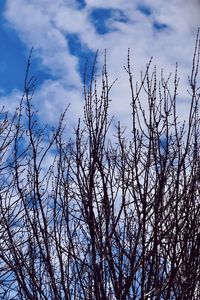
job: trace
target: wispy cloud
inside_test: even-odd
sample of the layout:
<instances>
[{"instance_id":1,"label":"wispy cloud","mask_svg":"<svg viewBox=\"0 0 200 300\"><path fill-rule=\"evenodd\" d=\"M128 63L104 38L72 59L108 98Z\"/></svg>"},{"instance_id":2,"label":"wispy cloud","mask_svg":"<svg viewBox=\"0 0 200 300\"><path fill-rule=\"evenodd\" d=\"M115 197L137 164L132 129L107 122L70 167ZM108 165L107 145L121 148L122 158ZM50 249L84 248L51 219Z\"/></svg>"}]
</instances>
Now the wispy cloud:
<instances>
[{"instance_id":1,"label":"wispy cloud","mask_svg":"<svg viewBox=\"0 0 200 300\"><path fill-rule=\"evenodd\" d=\"M34 54L39 60L43 70L53 76L39 85L36 95L36 103L40 103L41 114L47 119L51 120L71 102L71 113L77 115L81 113L83 102L82 86L84 65L87 57L91 58L98 48L100 52L98 66L101 66L103 50L107 48L108 64L111 81L118 77L118 83L114 86L112 94L113 101L112 110L125 121L130 111L130 98L127 79L123 67L126 62L127 49L132 48L134 68L137 74L143 69L150 57L154 57L153 64L158 64L158 70L164 67L166 74L174 70L175 61L180 62L180 72L183 77L180 89L184 88L187 76L190 71L195 34L200 23L199 11L200 7L200 2L196 0L191 1L183 0L162 1L158 0L135 1L117 0L110 1L98 0L79 1L47 0L7 0L4 13L4 17L8 26L13 30L27 49L34 47ZM183 111L188 112L184 106Z\"/></svg>"}]
</instances>

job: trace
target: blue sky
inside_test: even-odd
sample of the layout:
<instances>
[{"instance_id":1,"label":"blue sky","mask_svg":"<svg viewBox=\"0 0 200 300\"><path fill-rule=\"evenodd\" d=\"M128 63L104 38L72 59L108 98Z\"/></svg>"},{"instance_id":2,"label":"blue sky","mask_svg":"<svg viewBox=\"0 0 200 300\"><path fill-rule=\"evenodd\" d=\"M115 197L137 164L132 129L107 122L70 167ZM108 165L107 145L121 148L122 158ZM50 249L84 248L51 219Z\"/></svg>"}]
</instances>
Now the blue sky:
<instances>
[{"instance_id":1,"label":"blue sky","mask_svg":"<svg viewBox=\"0 0 200 300\"><path fill-rule=\"evenodd\" d=\"M24 76L26 68L27 60L29 53L31 48L27 47L27 46L19 37L16 31L11 27L9 25L4 17L4 13L6 6L6 0L1 0L0 5L0 90L1 94L5 95L10 93L14 89L23 89L24 81ZM38 80L38 84L40 84L45 80L51 76L45 69L40 67L40 58L33 58L32 63L32 69Z\"/></svg>"},{"instance_id":2,"label":"blue sky","mask_svg":"<svg viewBox=\"0 0 200 300\"><path fill-rule=\"evenodd\" d=\"M86 59L92 63L96 50L99 50L97 69L100 75L100 67L103 62L103 52L106 47L108 58L108 66L111 82L118 76L118 81L112 92L113 103L112 108L113 113L125 121L130 113L130 96L127 78L122 65L126 64L127 49L132 48L134 69L136 78L151 57L155 57L153 63L158 65L158 70L163 67L167 73L174 70L174 66L177 60L183 79L181 83L183 87L190 70L194 42L197 29L200 24L200 2L196 0L172 0L168 1L156 0L134 0L130 1L124 0L38 0L1 0L0 5L0 103L11 110L17 106L20 94L22 94L26 64L30 49L34 46L31 69L31 73L37 77L37 85L34 102L36 107L39 106L41 117L50 122L54 123L55 117L59 115L70 102L71 118L81 115L83 104L83 76ZM186 97L182 89L182 98ZM183 108L187 114L187 107Z\"/></svg>"}]
</instances>

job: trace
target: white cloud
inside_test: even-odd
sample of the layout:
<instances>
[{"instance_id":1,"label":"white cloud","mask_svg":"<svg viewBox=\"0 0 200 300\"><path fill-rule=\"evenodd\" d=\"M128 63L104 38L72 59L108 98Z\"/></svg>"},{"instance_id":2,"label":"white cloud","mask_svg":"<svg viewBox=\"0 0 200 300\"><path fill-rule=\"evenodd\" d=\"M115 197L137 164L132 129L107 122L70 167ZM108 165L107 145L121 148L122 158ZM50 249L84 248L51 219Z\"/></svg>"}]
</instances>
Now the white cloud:
<instances>
[{"instance_id":1,"label":"white cloud","mask_svg":"<svg viewBox=\"0 0 200 300\"><path fill-rule=\"evenodd\" d=\"M13 114L19 105L20 101L22 98L22 92L18 90L14 89L9 95L0 95L0 99L1 107L4 106L4 111L8 111Z\"/></svg>"},{"instance_id":2,"label":"white cloud","mask_svg":"<svg viewBox=\"0 0 200 300\"><path fill-rule=\"evenodd\" d=\"M37 93L37 99L41 98L43 114L47 119L52 120L56 113L61 112L65 106L67 97L71 103L71 110L76 115L80 112L82 83L78 69L78 59L70 54L67 39L67 33L77 33L83 43L92 51L100 50L99 60L103 61L103 49L107 47L110 82L119 76L119 80L113 88L113 112L121 116L125 122L130 111L130 100L127 88L127 77L123 67L126 62L127 48L131 48L133 53L132 57L135 72L139 75L141 69L145 68L146 63L153 54L154 58L153 63L158 65L158 74L163 66L167 75L170 71L174 71L174 65L176 61L180 61L180 73L183 77L180 87L181 91L185 89L186 78L190 71L195 35L200 22L199 10L200 6L199 1L176 0L168 1L157 0L135 1L116 0L110 1L87 0L85 9L79 10L75 4L75 1L53 0L8 0L5 14L8 24L15 29L22 40L28 47L34 46L42 62L52 73L57 75L58 79L54 82L47 82L42 85ZM120 9L127 18L127 22L119 22L115 14L113 19L109 19L109 27L115 30L103 35L98 34L89 17L93 7L99 8ZM151 14L147 15L136 9L139 3L150 8ZM163 31L155 30L153 25L155 22L169 26ZM182 109L182 115L187 115L187 109L186 104Z\"/></svg>"},{"instance_id":3,"label":"white cloud","mask_svg":"<svg viewBox=\"0 0 200 300\"><path fill-rule=\"evenodd\" d=\"M82 89L67 88L63 86L61 82L55 80L55 81L48 80L37 90L34 96L34 102L36 106L40 108L38 112L41 119L46 120L50 123L58 123L59 117L62 112L69 106L68 112L66 117L69 124L73 126L77 125L77 121L78 117L82 117Z\"/></svg>"},{"instance_id":4,"label":"white cloud","mask_svg":"<svg viewBox=\"0 0 200 300\"><path fill-rule=\"evenodd\" d=\"M41 1L42 5L41 6L37 3L23 0L18 0L16 1L7 1L7 9L5 15L10 24L17 32L22 40L27 46L29 48L34 47L38 56L40 57L44 65L54 74L65 78L69 85L76 85L76 86L80 84L80 75L76 72L77 59L70 55L65 37L60 30L58 30L54 24L51 19L51 15L44 12L44 6L46 1ZM18 12L16 15L16 10ZM20 7L20 10L17 8Z\"/></svg>"}]
</instances>

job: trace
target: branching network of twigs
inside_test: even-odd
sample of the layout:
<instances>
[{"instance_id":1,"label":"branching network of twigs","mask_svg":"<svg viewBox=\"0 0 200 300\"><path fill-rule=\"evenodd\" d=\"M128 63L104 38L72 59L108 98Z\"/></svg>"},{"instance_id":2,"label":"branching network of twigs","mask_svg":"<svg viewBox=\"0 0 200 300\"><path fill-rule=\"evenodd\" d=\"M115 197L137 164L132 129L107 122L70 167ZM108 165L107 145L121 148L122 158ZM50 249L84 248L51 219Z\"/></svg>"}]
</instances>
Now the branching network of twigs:
<instances>
[{"instance_id":1,"label":"branching network of twigs","mask_svg":"<svg viewBox=\"0 0 200 300\"><path fill-rule=\"evenodd\" d=\"M0 114L0 298L6 300L115 300L162 300L180 299L195 300L200 299L200 132L199 106L200 94L198 76L200 49L199 33L198 32L189 83L189 95L191 102L188 118L184 124L179 123L177 108L177 97L179 80L176 69L172 85L170 79L158 78L156 70L150 71L151 61L147 66L139 84L135 84L131 69L130 52L125 69L130 83L131 99L132 127L131 138L127 140L126 135L119 122L115 134L115 144L110 141L108 131L112 121L109 117L109 95L112 87L109 83L106 61L102 69L101 95L97 91L97 83L93 69L89 86L85 86L84 120L79 121L73 138L67 138L64 130L65 122L65 113L61 116L57 129L53 130L40 126L37 114L32 103L35 88L34 78L29 78L30 59L28 64L23 97L13 117L3 109Z\"/></svg>"}]
</instances>

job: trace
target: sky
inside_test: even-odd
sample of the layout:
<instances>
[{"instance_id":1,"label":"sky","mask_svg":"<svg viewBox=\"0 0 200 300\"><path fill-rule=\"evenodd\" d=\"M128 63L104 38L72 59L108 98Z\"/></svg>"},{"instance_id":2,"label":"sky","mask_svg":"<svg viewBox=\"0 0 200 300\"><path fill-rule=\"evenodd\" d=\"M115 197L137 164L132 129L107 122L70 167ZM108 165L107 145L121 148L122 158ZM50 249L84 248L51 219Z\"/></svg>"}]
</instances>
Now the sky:
<instances>
[{"instance_id":1,"label":"sky","mask_svg":"<svg viewBox=\"0 0 200 300\"><path fill-rule=\"evenodd\" d=\"M104 51L106 48L108 71L111 84L117 77L118 79L111 91L111 112L126 125L131 113L130 103L131 101L127 75L123 66L126 65L128 48L131 48L131 58L135 79L139 78L140 71L145 69L146 64L153 55L152 66L157 65L158 75L163 67L166 76L175 70L175 63L178 62L180 78L179 101L182 117L186 118L188 111L187 78L190 73L195 40L197 29L200 25L200 0L100 0L0 0L0 104L5 105L6 109L12 111L18 104L23 92L25 71L30 49L34 47L31 63L31 74L37 77L36 88L33 101L35 107L39 109L39 117L46 122L53 124L57 122L60 114L70 103L68 122L73 125L77 118L82 116L84 102L83 93L83 87L84 67L87 59L91 67L97 49L99 51L96 68L97 78L101 73L101 69L104 59Z\"/></svg>"}]
</instances>

